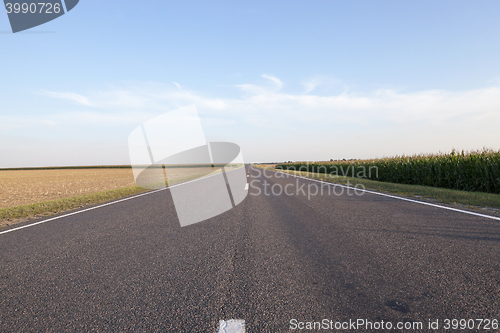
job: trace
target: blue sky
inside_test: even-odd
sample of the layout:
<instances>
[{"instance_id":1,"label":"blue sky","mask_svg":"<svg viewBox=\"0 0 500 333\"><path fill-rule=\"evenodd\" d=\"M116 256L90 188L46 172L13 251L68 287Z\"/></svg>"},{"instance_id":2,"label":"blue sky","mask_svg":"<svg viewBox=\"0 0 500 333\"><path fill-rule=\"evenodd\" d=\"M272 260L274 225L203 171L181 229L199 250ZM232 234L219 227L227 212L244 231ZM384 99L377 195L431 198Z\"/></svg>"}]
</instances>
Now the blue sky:
<instances>
[{"instance_id":1,"label":"blue sky","mask_svg":"<svg viewBox=\"0 0 500 333\"><path fill-rule=\"evenodd\" d=\"M246 161L321 160L333 158L365 158L488 147L500 150L500 2L496 1L296 1L150 1L146 2L82 0L71 12L51 22L24 32L11 34L7 14L0 15L1 64L0 99L0 167L112 164L128 164L127 138L130 132L144 121L179 107L195 104L201 117L207 139L239 143Z\"/></svg>"}]
</instances>

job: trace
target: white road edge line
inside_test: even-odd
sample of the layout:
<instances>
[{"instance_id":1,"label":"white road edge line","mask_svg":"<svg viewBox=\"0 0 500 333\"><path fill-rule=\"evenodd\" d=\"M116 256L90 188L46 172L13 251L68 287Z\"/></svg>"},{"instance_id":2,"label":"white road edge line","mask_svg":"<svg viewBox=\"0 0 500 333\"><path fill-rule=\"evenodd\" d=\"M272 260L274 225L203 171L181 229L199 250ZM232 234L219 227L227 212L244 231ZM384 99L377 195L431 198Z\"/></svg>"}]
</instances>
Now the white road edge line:
<instances>
[{"instance_id":1,"label":"white road edge line","mask_svg":"<svg viewBox=\"0 0 500 333\"><path fill-rule=\"evenodd\" d=\"M211 177L221 174L222 173L216 173L211 175L199 178L189 181L177 184L160 189L144 193L127 198L114 201L110 202L97 206L78 211L51 218L41 221L19 227L0 232L0 235L19 230L41 224L55 220L67 217L89 211L107 206L136 198L147 195L179 186ZM236 171L238 169L234 169L227 172Z\"/></svg>"},{"instance_id":2,"label":"white road edge line","mask_svg":"<svg viewBox=\"0 0 500 333\"><path fill-rule=\"evenodd\" d=\"M217 333L245 333L245 320L237 319L232 319L230 320L225 321L220 319L219 326Z\"/></svg>"},{"instance_id":3,"label":"white road edge line","mask_svg":"<svg viewBox=\"0 0 500 333\"><path fill-rule=\"evenodd\" d=\"M52 218L45 220L37 222L23 226L15 228L0 232L0 235L33 226L51 221L74 215L88 211L103 207L117 203L133 199L139 197L158 192L167 189L165 188L157 190L148 192L131 197L111 202L97 206L89 208L79 211L70 213Z\"/></svg>"},{"instance_id":4,"label":"white road edge line","mask_svg":"<svg viewBox=\"0 0 500 333\"><path fill-rule=\"evenodd\" d=\"M378 192L368 190L364 189L356 189L356 188L339 184L327 182L305 177L293 175L293 174L270 170L271 172L281 173L295 177L318 182L330 185L353 189L354 190L382 196L401 200L410 202L444 209L463 213L472 215L486 218L500 221L499 217L483 214L468 211L449 207L439 205L421 201L409 199L410 198L401 197Z\"/></svg>"}]
</instances>

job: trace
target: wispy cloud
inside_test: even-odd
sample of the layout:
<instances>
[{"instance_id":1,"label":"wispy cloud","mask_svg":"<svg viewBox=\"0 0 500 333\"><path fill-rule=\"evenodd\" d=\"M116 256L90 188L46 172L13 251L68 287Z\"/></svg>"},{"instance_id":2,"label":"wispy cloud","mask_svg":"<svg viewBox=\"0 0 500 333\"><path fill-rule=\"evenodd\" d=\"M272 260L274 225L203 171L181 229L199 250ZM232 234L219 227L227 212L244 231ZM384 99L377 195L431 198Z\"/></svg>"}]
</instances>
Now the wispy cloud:
<instances>
[{"instance_id":1,"label":"wispy cloud","mask_svg":"<svg viewBox=\"0 0 500 333\"><path fill-rule=\"evenodd\" d=\"M90 107L86 112L79 111L65 115L66 120L116 125L139 123L161 113L195 103L209 130L219 136L234 135L248 138L258 136L263 137L300 138L302 145L310 145L302 153L317 151L317 140L321 140L323 146L335 146L337 150L351 151L354 157L376 155L427 151L448 150L452 148L478 148L500 143L500 133L496 127L500 122L500 87L494 86L488 88L465 91L428 90L413 92L405 92L388 89L376 90L368 93L345 92L323 96L314 93L315 85L324 83L320 79L312 80L304 93L293 94L285 91L283 82L274 76L263 75L264 81L259 84L242 84L234 86L239 90L239 95L228 97L216 97L184 88L180 90L169 83L140 83L133 85L113 87L103 91L86 93L46 92L45 95L79 102ZM285 152L285 148L276 143L265 144L267 150L275 149ZM335 137L349 138L349 143L340 148ZM58 123L65 121L60 117L52 119ZM302 147L292 153L300 155Z\"/></svg>"},{"instance_id":2,"label":"wispy cloud","mask_svg":"<svg viewBox=\"0 0 500 333\"><path fill-rule=\"evenodd\" d=\"M340 82L340 80L330 77L323 76L319 75L316 76L312 77L311 77L306 80L303 81L302 84L304 88L304 93L307 94L315 90L316 88L321 86L326 87L330 89L337 86Z\"/></svg>"},{"instance_id":3,"label":"wispy cloud","mask_svg":"<svg viewBox=\"0 0 500 333\"><path fill-rule=\"evenodd\" d=\"M56 98L69 100L85 106L93 106L91 102L85 97L79 94L71 92L61 92L41 91L42 94L47 96Z\"/></svg>"},{"instance_id":4,"label":"wispy cloud","mask_svg":"<svg viewBox=\"0 0 500 333\"><path fill-rule=\"evenodd\" d=\"M282 82L275 77L264 75L273 85L244 84L235 86L246 94L235 98L212 97L193 91L173 89L167 85L159 83L142 84L135 86L115 88L85 95L78 93L44 91L46 96L70 100L89 107L96 107L108 110L120 110L125 116L139 109L146 112L164 111L193 103L206 115L225 116L243 121L258 118L271 123L273 119L279 118L281 122L298 122L304 124L322 121L339 123L350 122L362 123L369 119L401 125L418 122L439 123L466 115L479 119L500 113L500 88L496 87L458 92L452 92L441 90L430 90L408 93L387 89L374 91L370 93L343 93L327 96L320 96L312 94L289 94L281 91Z\"/></svg>"},{"instance_id":5,"label":"wispy cloud","mask_svg":"<svg viewBox=\"0 0 500 333\"><path fill-rule=\"evenodd\" d=\"M281 80L271 75L264 74L260 76L268 81L266 82L272 85L267 84L263 85L255 84L241 84L235 86L245 92L256 95L262 94L266 94L279 91L283 88L283 84Z\"/></svg>"},{"instance_id":6,"label":"wispy cloud","mask_svg":"<svg viewBox=\"0 0 500 333\"><path fill-rule=\"evenodd\" d=\"M277 90L280 90L283 86L283 85L282 81L275 77L270 75L264 74L263 73L262 77L269 80L270 81L274 84Z\"/></svg>"}]
</instances>

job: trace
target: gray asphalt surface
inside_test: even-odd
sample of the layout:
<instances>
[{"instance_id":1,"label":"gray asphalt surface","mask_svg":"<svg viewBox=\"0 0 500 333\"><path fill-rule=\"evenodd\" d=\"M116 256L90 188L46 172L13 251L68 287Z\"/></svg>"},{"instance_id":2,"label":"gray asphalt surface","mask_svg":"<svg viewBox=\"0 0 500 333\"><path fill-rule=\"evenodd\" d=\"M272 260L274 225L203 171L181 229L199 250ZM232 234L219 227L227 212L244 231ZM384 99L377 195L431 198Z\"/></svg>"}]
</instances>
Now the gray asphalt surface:
<instances>
[{"instance_id":1,"label":"gray asphalt surface","mask_svg":"<svg viewBox=\"0 0 500 333\"><path fill-rule=\"evenodd\" d=\"M251 184L247 198L234 209L204 222L181 228L168 190L155 193L24 229L0 235L0 332L216 332L219 320L244 318L247 332L299 332L290 328L290 320L307 321L365 319L373 321L423 322L425 328L429 319L457 319L500 319L500 222L483 218L370 194L340 196L324 194L307 198L307 185L317 183L292 177L285 178L259 176L257 170L249 168ZM264 180L274 187L275 193L288 184L289 196L264 193ZM297 185L305 184L305 194L298 190ZM394 330L392 332L410 332L417 330Z\"/></svg>"}]
</instances>

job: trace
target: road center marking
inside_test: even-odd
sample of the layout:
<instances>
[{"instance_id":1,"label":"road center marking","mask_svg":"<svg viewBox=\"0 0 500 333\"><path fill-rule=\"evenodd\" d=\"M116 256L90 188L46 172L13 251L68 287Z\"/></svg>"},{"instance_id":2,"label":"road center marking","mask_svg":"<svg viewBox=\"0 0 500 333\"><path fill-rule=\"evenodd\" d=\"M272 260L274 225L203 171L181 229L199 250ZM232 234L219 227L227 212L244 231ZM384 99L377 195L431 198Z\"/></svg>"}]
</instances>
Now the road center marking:
<instances>
[{"instance_id":1,"label":"road center marking","mask_svg":"<svg viewBox=\"0 0 500 333\"><path fill-rule=\"evenodd\" d=\"M228 321L221 320L219 323L219 327L217 333L245 333L245 320L237 319L226 320Z\"/></svg>"}]
</instances>

